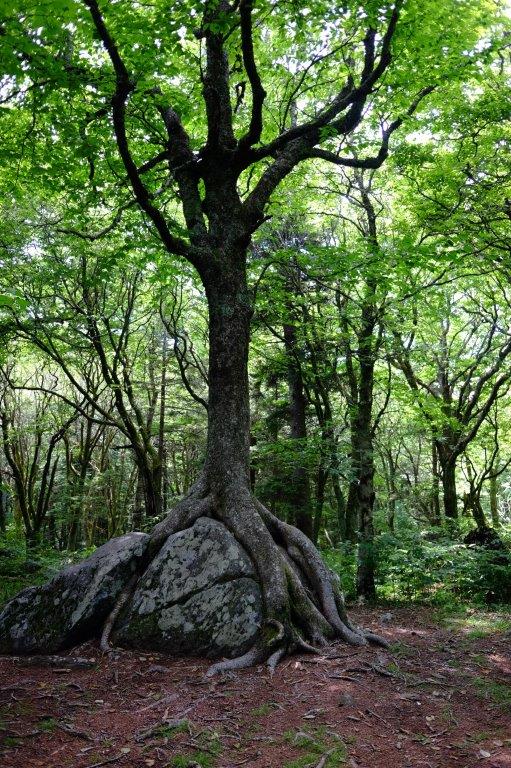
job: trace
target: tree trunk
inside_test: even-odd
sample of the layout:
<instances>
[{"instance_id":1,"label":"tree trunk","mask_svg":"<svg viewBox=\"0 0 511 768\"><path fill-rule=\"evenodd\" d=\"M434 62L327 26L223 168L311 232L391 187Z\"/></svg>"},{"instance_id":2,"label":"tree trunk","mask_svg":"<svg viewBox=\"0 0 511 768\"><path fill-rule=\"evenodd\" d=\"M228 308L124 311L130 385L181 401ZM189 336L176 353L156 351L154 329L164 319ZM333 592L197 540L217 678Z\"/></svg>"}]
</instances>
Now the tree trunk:
<instances>
[{"instance_id":1,"label":"tree trunk","mask_svg":"<svg viewBox=\"0 0 511 768\"><path fill-rule=\"evenodd\" d=\"M248 358L250 325L252 309L246 278L245 260L239 256L230 259L231 267L224 276L217 270L212 270L205 284L209 310L209 374L208 431L205 470L208 485L223 494L226 490L239 486L249 488L250 422L248 375Z\"/></svg>"},{"instance_id":2,"label":"tree trunk","mask_svg":"<svg viewBox=\"0 0 511 768\"><path fill-rule=\"evenodd\" d=\"M145 517L145 503L144 486L142 478L142 474L139 469L137 472L137 478L135 492L133 513L132 520L132 527L134 531L142 531L143 529Z\"/></svg>"},{"instance_id":3,"label":"tree trunk","mask_svg":"<svg viewBox=\"0 0 511 768\"><path fill-rule=\"evenodd\" d=\"M145 463L141 470L142 485L143 489L145 504L145 515L150 520L158 520L162 512L162 467L156 460L152 466Z\"/></svg>"},{"instance_id":4,"label":"tree trunk","mask_svg":"<svg viewBox=\"0 0 511 768\"><path fill-rule=\"evenodd\" d=\"M322 462L321 462L317 472L316 487L316 501L314 517L313 535L312 537L314 542L317 543L323 519L323 512L325 497L325 492L328 478L328 474ZM308 535L307 531L303 531Z\"/></svg>"},{"instance_id":5,"label":"tree trunk","mask_svg":"<svg viewBox=\"0 0 511 768\"><path fill-rule=\"evenodd\" d=\"M338 474L334 474L332 477L332 486L336 502L336 528L334 542L336 544L339 540L344 541L346 538L346 501L339 480Z\"/></svg>"},{"instance_id":6,"label":"tree trunk","mask_svg":"<svg viewBox=\"0 0 511 768\"><path fill-rule=\"evenodd\" d=\"M227 257L224 253L221 262L215 262L203 277L209 308L209 385L207 450L203 473L186 498L153 530L151 548L157 550L171 533L191 525L197 517L212 514L230 530L252 559L262 590L264 627L278 627L277 641L271 639L276 633L261 632L261 638L251 651L238 659L215 665L215 670L246 666L270 655L269 663L274 664L287 650L325 642L326 637L338 636L350 643L382 642L380 638L352 626L347 618L336 578L327 569L314 545L302 531L278 519L253 497L251 492L249 457L250 434L248 368L249 333L252 310L246 279L245 260L239 253Z\"/></svg>"},{"instance_id":7,"label":"tree trunk","mask_svg":"<svg viewBox=\"0 0 511 768\"><path fill-rule=\"evenodd\" d=\"M0 475L0 533L5 534L7 526L7 494L5 490L1 486L1 473Z\"/></svg>"},{"instance_id":8,"label":"tree trunk","mask_svg":"<svg viewBox=\"0 0 511 768\"><path fill-rule=\"evenodd\" d=\"M359 541L357 565L357 594L372 601L376 596L373 511L375 499L374 482L374 473L373 418L372 414L373 402L375 356L375 342L373 337L376 320L374 306L375 285L373 279L367 281L367 297L362 309L362 325L358 337L359 382L358 387L358 400L354 422L355 434L357 481L357 501L359 520Z\"/></svg>"},{"instance_id":9,"label":"tree trunk","mask_svg":"<svg viewBox=\"0 0 511 768\"><path fill-rule=\"evenodd\" d=\"M490 489L489 493L490 497L490 506L492 522L492 527L499 527L500 523L498 506L497 485L497 476L490 476Z\"/></svg>"},{"instance_id":10,"label":"tree trunk","mask_svg":"<svg viewBox=\"0 0 511 768\"><path fill-rule=\"evenodd\" d=\"M349 485L346 505L345 522L345 540L355 543L357 539L358 504L357 478L351 478ZM353 456L353 448L352 450L352 458Z\"/></svg>"},{"instance_id":11,"label":"tree trunk","mask_svg":"<svg viewBox=\"0 0 511 768\"><path fill-rule=\"evenodd\" d=\"M456 463L449 457L445 458L440 450L438 452L442 470L442 483L443 491L444 511L446 519L453 520L458 520L458 515L456 481Z\"/></svg>"},{"instance_id":12,"label":"tree trunk","mask_svg":"<svg viewBox=\"0 0 511 768\"><path fill-rule=\"evenodd\" d=\"M53 549L57 549L57 533L55 515L51 512L48 516L47 525L47 539L49 546Z\"/></svg>"},{"instance_id":13,"label":"tree trunk","mask_svg":"<svg viewBox=\"0 0 511 768\"><path fill-rule=\"evenodd\" d=\"M370 422L363 412L358 422L358 476L357 495L359 519L359 540L357 564L357 594L367 599L372 600L376 597L373 511L375 498L374 485L374 457Z\"/></svg>"},{"instance_id":14,"label":"tree trunk","mask_svg":"<svg viewBox=\"0 0 511 768\"><path fill-rule=\"evenodd\" d=\"M480 494L480 490L472 486L466 496L465 503L466 510L471 513L478 529L480 530L488 528L486 517L481 503Z\"/></svg>"},{"instance_id":15,"label":"tree trunk","mask_svg":"<svg viewBox=\"0 0 511 768\"><path fill-rule=\"evenodd\" d=\"M300 460L300 454L305 450L307 437L306 416L306 400L300 366L297 357L297 342L295 325L284 324L283 329L284 340L287 358L287 373L289 393L290 433L291 441L295 443L293 454L293 469L288 488L288 502L292 508L295 525L311 539L318 533L313 525L310 484L306 461L306 457Z\"/></svg>"},{"instance_id":16,"label":"tree trunk","mask_svg":"<svg viewBox=\"0 0 511 768\"><path fill-rule=\"evenodd\" d=\"M435 441L433 438L431 445L432 453L432 477L431 500L431 523L436 526L441 525L440 500L440 496L439 492L440 482L438 463L438 454Z\"/></svg>"}]
</instances>

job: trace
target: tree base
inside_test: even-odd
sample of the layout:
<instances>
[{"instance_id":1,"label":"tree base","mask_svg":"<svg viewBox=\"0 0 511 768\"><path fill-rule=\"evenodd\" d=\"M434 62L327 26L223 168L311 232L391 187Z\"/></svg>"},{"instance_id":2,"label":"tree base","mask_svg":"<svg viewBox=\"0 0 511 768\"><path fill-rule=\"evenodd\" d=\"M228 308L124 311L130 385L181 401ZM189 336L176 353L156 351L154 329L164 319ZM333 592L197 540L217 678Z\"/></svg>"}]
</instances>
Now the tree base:
<instances>
[{"instance_id":1,"label":"tree base","mask_svg":"<svg viewBox=\"0 0 511 768\"><path fill-rule=\"evenodd\" d=\"M65 570L43 587L33 587L14 598L0 614L0 653L53 653L101 634L101 647L108 650L110 640L124 646L170 653L228 657L212 666L211 673L246 667L266 661L272 671L282 657L297 650L314 651L337 637L352 645L386 644L383 639L349 623L337 578L325 565L316 547L302 532L275 517L242 486L223 493L221 497L208 493L201 481L148 536L134 533L108 542L83 563Z\"/></svg>"}]
</instances>

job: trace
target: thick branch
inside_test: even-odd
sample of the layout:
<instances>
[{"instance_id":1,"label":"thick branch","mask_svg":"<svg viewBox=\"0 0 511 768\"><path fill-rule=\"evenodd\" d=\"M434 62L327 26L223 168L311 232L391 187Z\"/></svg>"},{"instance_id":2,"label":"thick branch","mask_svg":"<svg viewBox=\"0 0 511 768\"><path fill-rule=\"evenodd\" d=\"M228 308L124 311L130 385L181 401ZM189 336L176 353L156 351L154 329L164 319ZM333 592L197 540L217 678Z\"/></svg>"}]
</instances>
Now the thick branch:
<instances>
[{"instance_id":1,"label":"thick branch","mask_svg":"<svg viewBox=\"0 0 511 768\"><path fill-rule=\"evenodd\" d=\"M241 38L243 62L250 83L252 94L252 110L249 128L246 134L240 139L239 147L243 148L252 146L260 141L263 127L262 110L266 92L263 87L256 64L254 54L252 16L253 4L252 0L241 0L239 9L241 22Z\"/></svg>"},{"instance_id":2,"label":"thick branch","mask_svg":"<svg viewBox=\"0 0 511 768\"><path fill-rule=\"evenodd\" d=\"M196 167L196 160L190 145L190 139L182 124L178 115L171 107L161 110L168 136L168 147L167 152L170 168L178 184L183 211L191 241L199 246L204 244L207 233L198 186L199 178Z\"/></svg>"},{"instance_id":3,"label":"thick branch","mask_svg":"<svg viewBox=\"0 0 511 768\"><path fill-rule=\"evenodd\" d=\"M186 242L174 236L170 231L162 213L151 201L151 195L141 179L139 171L130 151L126 128L126 103L135 86L121 57L114 41L108 30L96 0L83 0L91 14L97 33L103 44L108 54L114 70L116 79L116 88L111 100L114 131L119 154L123 163L136 200L141 209L147 214L154 224L165 247L172 253L182 256L195 266L198 266L199 259Z\"/></svg>"},{"instance_id":4,"label":"thick branch","mask_svg":"<svg viewBox=\"0 0 511 768\"><path fill-rule=\"evenodd\" d=\"M430 93L434 90L434 86L428 86L420 91L406 112L405 116L397 118L382 132L382 141L378 152L375 156L366 158L348 157L343 157L338 155L333 152L319 148L313 148L307 153L307 157L321 159L337 165L355 168L368 169L375 169L380 167L387 158L389 153L389 142L392 135L402 124L405 118L412 115L426 95Z\"/></svg>"},{"instance_id":5,"label":"thick branch","mask_svg":"<svg viewBox=\"0 0 511 768\"><path fill-rule=\"evenodd\" d=\"M229 69L226 51L224 47L222 34L211 29L222 18L222 14L226 15L233 12L228 0L208 0L205 4L204 22L206 42L207 64L204 80L203 94L206 107L208 129L207 144L207 149L215 151L219 148L225 151L234 150L236 146L236 141L233 130L233 118L229 88Z\"/></svg>"},{"instance_id":6,"label":"thick branch","mask_svg":"<svg viewBox=\"0 0 511 768\"><path fill-rule=\"evenodd\" d=\"M326 108L314 119L301 125L293 126L268 144L253 152L251 158L251 162L270 156L283 149L298 138L316 136L312 144L316 143L319 137L320 129L330 124L346 109L356 102L362 106L373 87L389 65L391 60L391 43L397 24L401 0L399 0L393 10L386 30L383 36L378 63L375 63L374 43L375 35L375 30L371 28L367 31L364 41L364 64L360 84L355 87L351 75L342 89Z\"/></svg>"}]
</instances>

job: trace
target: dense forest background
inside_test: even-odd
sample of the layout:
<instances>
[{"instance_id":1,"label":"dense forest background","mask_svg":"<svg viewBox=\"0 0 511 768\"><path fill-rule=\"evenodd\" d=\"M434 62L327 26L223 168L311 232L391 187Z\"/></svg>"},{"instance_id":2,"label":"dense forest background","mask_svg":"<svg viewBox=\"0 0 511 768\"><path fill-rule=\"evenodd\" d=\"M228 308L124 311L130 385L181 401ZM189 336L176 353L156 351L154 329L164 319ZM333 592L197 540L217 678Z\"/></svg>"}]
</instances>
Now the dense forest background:
<instances>
[{"instance_id":1,"label":"dense forest background","mask_svg":"<svg viewBox=\"0 0 511 768\"><path fill-rule=\"evenodd\" d=\"M330 156L338 151L318 149L285 180L274 195L249 252L249 276L255 304L250 352L251 482L257 497L279 517L293 523L319 544L350 598L501 603L511 602L511 329L511 119L509 14L492 3L459 3L459 28L447 28L439 5L437 14L408 30L405 13L397 42L414 56L400 60L382 82L360 128L345 141L340 166ZM173 261L135 208L116 160L94 125L93 112L81 125L66 122L67 97L43 83L13 81L13 74L42 42L34 34L22 56L9 63L0 92L3 124L0 277L0 601L124 531L151 530L198 477L205 453L208 398L208 324L204 290L193 269ZM294 47L288 50L285 26L272 29L271 45L279 67L265 74L268 113L276 126L290 125L309 110L309 89L321 92L330 75L327 53L310 47L306 13ZM200 41L184 34L179 17L172 29L183 83L199 54ZM55 60L78 61L69 26ZM80 74L77 63L63 68L67 89L78 88ZM272 98L272 76L286 83L284 102ZM65 147L79 147L71 180ZM245 86L241 71L236 110L245 110ZM329 26L319 12L310 23L322 25L326 50ZM175 105L193 123L193 107L184 100ZM179 229L181 215L168 203L167 212ZM378 147L377 162L359 162ZM143 169L158 178L159 166Z\"/></svg>"}]
</instances>

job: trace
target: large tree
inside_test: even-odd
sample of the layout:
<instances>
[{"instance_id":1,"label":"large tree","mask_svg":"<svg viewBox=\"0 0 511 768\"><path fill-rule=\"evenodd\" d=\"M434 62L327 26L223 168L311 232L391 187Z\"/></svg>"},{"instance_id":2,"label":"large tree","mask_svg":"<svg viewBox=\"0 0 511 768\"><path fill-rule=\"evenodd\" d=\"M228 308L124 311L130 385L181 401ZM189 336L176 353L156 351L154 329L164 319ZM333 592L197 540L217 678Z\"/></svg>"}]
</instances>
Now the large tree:
<instances>
[{"instance_id":1,"label":"large tree","mask_svg":"<svg viewBox=\"0 0 511 768\"><path fill-rule=\"evenodd\" d=\"M169 536L204 515L216 517L235 535L254 563L262 591L266 626L255 648L229 666L242 666L271 654L273 664L288 650L336 636L356 645L379 639L349 623L338 586L312 543L301 531L277 519L252 496L249 479L250 412L247 365L253 296L247 281L247 254L254 234L264 220L275 191L300 163L313 158L351 167L374 168L385 162L392 134L441 80L446 66L457 74L463 51L473 45L486 3L465 3L462 22L458 2L434 2L425 10L418 2L313 3L313 7L269 2L210 0L173 4L160 0L153 3L56 2L10 4L2 32L7 97L21 114L8 125L7 151L16 154L21 132L34 150L21 161L44 185L50 182L64 212L54 228L87 240L105 235L124 218L136 237L133 211L140 211L151 240L181 262L183 272L193 266L204 285L209 311L209 380L207 452L202 474L185 498L153 531L150 550L155 553ZM93 222L103 215L108 218L102 231L94 231ZM462 32L446 36L455 19Z\"/></svg>"}]
</instances>

